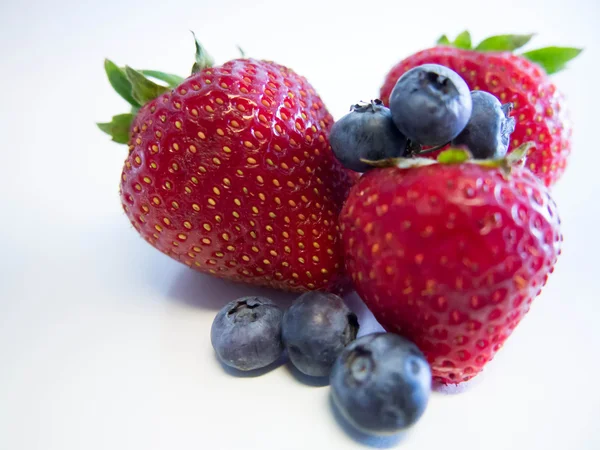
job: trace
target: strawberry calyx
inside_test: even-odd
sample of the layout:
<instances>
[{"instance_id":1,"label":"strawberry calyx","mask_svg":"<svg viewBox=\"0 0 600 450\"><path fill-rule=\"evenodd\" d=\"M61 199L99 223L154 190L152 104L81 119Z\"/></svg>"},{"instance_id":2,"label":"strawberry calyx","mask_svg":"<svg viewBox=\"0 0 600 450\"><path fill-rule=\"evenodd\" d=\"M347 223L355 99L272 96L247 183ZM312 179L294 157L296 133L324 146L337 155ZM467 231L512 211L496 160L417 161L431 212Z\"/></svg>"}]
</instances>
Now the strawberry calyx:
<instances>
[{"instance_id":1,"label":"strawberry calyx","mask_svg":"<svg viewBox=\"0 0 600 450\"><path fill-rule=\"evenodd\" d=\"M494 159L474 159L469 150L465 148L455 147L447 149L441 152L435 160L427 158L418 157L410 157L392 158L376 161L361 159L361 161L374 167L379 168L384 168L395 167L405 169L421 167L438 164L448 165L459 164L475 164L485 168L494 169L499 169L504 173L509 175L513 167L522 166L529 151L533 146L531 142L526 142L512 151L502 158Z\"/></svg>"},{"instance_id":2,"label":"strawberry calyx","mask_svg":"<svg viewBox=\"0 0 600 450\"><path fill-rule=\"evenodd\" d=\"M96 123L100 129L111 136L115 143L128 144L130 129L136 114L142 106L158 97L162 94L178 86L185 78L177 75L155 70L137 70L128 66L120 67L107 58L104 63L104 68L109 81L114 90L131 106L130 112L113 116L110 122ZM195 62L192 68L192 73L196 73L206 68L212 67L214 61L197 39L192 31L195 43Z\"/></svg>"},{"instance_id":3,"label":"strawberry calyx","mask_svg":"<svg viewBox=\"0 0 600 450\"><path fill-rule=\"evenodd\" d=\"M474 46L469 31L462 31L452 42L447 35L443 35L437 40L437 45L444 46L449 46L462 49L486 52L514 52L529 43L534 34L509 34L492 36L483 40L478 44ZM579 55L584 50L580 48L551 46L520 53L521 56L541 66L548 75L558 72L566 68L567 63Z\"/></svg>"}]
</instances>

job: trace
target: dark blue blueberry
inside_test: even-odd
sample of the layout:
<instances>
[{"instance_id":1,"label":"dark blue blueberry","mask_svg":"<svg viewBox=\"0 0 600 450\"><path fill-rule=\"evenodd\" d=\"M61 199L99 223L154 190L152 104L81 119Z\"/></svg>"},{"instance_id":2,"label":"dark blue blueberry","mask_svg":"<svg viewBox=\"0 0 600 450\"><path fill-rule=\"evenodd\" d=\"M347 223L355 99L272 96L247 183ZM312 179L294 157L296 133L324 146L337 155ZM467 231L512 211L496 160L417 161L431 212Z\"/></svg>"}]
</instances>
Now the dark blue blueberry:
<instances>
[{"instance_id":1,"label":"dark blue blueberry","mask_svg":"<svg viewBox=\"0 0 600 450\"><path fill-rule=\"evenodd\" d=\"M363 159L374 161L391 158L405 156L407 141L394 124L392 118L390 110L382 104L381 100L374 100L369 103L354 105L349 113L336 122L332 127L329 138L332 149L335 155L344 167L359 172L365 172L373 167L361 161Z\"/></svg>"},{"instance_id":2,"label":"dark blue blueberry","mask_svg":"<svg viewBox=\"0 0 600 450\"><path fill-rule=\"evenodd\" d=\"M211 330L211 342L218 356L223 363L234 368L244 371L252 370L264 367L277 360L283 352L283 346L281 338L281 323L284 312L268 298L251 296L241 298L228 303L216 316L213 322Z\"/></svg>"},{"instance_id":3,"label":"dark blue blueberry","mask_svg":"<svg viewBox=\"0 0 600 450\"><path fill-rule=\"evenodd\" d=\"M338 356L345 346L356 338L359 326L356 315L350 311L338 295L319 292L307 292L299 297L284 314L282 325L282 334L285 347L287 349L289 358L296 368L306 375L315 376L328 376L332 366Z\"/></svg>"},{"instance_id":4,"label":"dark blue blueberry","mask_svg":"<svg viewBox=\"0 0 600 450\"><path fill-rule=\"evenodd\" d=\"M451 143L456 146L466 146L476 159L497 159L505 156L508 148L510 135L515 130L515 119L509 116L512 109L512 104L508 103L504 105L492 94L482 91L473 91L471 94L473 107L470 119L465 128Z\"/></svg>"},{"instance_id":5,"label":"dark blue blueberry","mask_svg":"<svg viewBox=\"0 0 600 450\"><path fill-rule=\"evenodd\" d=\"M400 336L390 333L376 333L361 337L350 344L340 355L333 366L330 378L333 400L344 417L359 430L371 434L393 434L411 426L421 417L427 405L431 388L431 371L426 359L414 343Z\"/></svg>"},{"instance_id":6,"label":"dark blue blueberry","mask_svg":"<svg viewBox=\"0 0 600 450\"><path fill-rule=\"evenodd\" d=\"M400 131L411 141L422 145L433 146L443 145L449 142L463 130L467 123L471 114L472 104L469 88L465 82L457 73L446 67L435 64L426 64L414 68L403 74L397 82L390 96L390 108L394 122Z\"/></svg>"}]
</instances>

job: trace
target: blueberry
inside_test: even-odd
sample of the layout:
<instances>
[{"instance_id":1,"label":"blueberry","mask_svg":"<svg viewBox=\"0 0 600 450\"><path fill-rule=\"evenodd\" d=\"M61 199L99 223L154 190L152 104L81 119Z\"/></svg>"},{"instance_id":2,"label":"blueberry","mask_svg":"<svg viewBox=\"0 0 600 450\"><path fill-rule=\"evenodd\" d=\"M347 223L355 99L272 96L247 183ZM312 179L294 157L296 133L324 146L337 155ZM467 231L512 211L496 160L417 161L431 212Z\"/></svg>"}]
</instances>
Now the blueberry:
<instances>
[{"instance_id":1,"label":"blueberry","mask_svg":"<svg viewBox=\"0 0 600 450\"><path fill-rule=\"evenodd\" d=\"M282 334L285 347L287 349L289 358L295 367L305 374L311 376L328 376L332 366L338 356L345 346L356 338L359 326L356 315L350 311L338 295L319 292L307 292L299 297L285 313L282 322Z\"/></svg>"},{"instance_id":2,"label":"blueberry","mask_svg":"<svg viewBox=\"0 0 600 450\"><path fill-rule=\"evenodd\" d=\"M281 324L283 311L268 298L251 296L241 298L231 302L218 312L213 322L211 330L211 342L218 356L223 363L234 368L244 371L252 370L264 367L277 360L283 352L283 346L281 338Z\"/></svg>"},{"instance_id":3,"label":"blueberry","mask_svg":"<svg viewBox=\"0 0 600 450\"><path fill-rule=\"evenodd\" d=\"M467 123L471 114L472 102L468 87L464 80L455 72L448 68L437 64L426 64L414 68L403 74L397 82L391 94L390 105L393 120L398 128L407 138L416 143L429 146L443 145L449 142L463 130Z\"/></svg>"},{"instance_id":4,"label":"blueberry","mask_svg":"<svg viewBox=\"0 0 600 450\"><path fill-rule=\"evenodd\" d=\"M512 109L512 104L508 103L504 105L492 94L482 91L472 91L471 95L473 107L470 119L465 128L451 143L456 146L466 146L476 159L500 158L506 155L508 147L510 135L515 130L515 119L509 116Z\"/></svg>"},{"instance_id":5,"label":"blueberry","mask_svg":"<svg viewBox=\"0 0 600 450\"><path fill-rule=\"evenodd\" d=\"M426 359L416 345L404 338L392 333L376 333L361 337L347 346L337 359L332 369L330 378L333 400L337 407L345 418L358 429L369 434L393 434L411 426L421 417L426 407L431 389L431 371Z\"/></svg>"},{"instance_id":6,"label":"blueberry","mask_svg":"<svg viewBox=\"0 0 600 450\"><path fill-rule=\"evenodd\" d=\"M329 138L332 149L335 155L344 167L359 172L364 172L373 167L361 161L363 159L374 161L384 159L405 156L407 140L396 127L393 122L390 110L379 100L374 100L369 103L352 105L351 111L335 123L331 130Z\"/></svg>"}]
</instances>

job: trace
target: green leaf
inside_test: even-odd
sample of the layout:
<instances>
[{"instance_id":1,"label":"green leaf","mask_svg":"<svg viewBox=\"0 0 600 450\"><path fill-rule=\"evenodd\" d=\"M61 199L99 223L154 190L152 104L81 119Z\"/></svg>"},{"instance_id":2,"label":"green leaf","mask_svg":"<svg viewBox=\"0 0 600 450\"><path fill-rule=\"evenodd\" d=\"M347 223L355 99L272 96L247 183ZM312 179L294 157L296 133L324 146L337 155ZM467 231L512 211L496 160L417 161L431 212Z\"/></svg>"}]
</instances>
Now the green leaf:
<instances>
[{"instance_id":1,"label":"green leaf","mask_svg":"<svg viewBox=\"0 0 600 450\"><path fill-rule=\"evenodd\" d=\"M523 163L529 152L534 145L532 142L526 142L521 145L510 152L505 156L505 160L509 166L514 166Z\"/></svg>"},{"instance_id":2,"label":"green leaf","mask_svg":"<svg viewBox=\"0 0 600 450\"><path fill-rule=\"evenodd\" d=\"M545 70L547 74L552 74L564 69L567 63L579 55L583 49L567 47L545 47L547 48L538 49L523 53L522 56L540 65Z\"/></svg>"},{"instance_id":3,"label":"green leaf","mask_svg":"<svg viewBox=\"0 0 600 450\"><path fill-rule=\"evenodd\" d=\"M533 34L521 35L512 35L508 34L506 35L499 35L490 37L480 42L475 49L481 51L512 51L522 47L528 43L534 35Z\"/></svg>"},{"instance_id":4,"label":"green leaf","mask_svg":"<svg viewBox=\"0 0 600 450\"><path fill-rule=\"evenodd\" d=\"M111 136L113 141L118 143L127 144L129 140L129 134L132 122L134 118L134 114L122 114L113 116L111 122L105 123L97 123L97 126L103 131Z\"/></svg>"},{"instance_id":5,"label":"green leaf","mask_svg":"<svg viewBox=\"0 0 600 450\"><path fill-rule=\"evenodd\" d=\"M214 66L214 61L212 57L208 54L204 48L199 42L194 32L192 31L195 43L195 62L192 68L192 73L197 73L204 69Z\"/></svg>"},{"instance_id":6,"label":"green leaf","mask_svg":"<svg viewBox=\"0 0 600 450\"><path fill-rule=\"evenodd\" d=\"M438 39L436 43L439 45L443 45L450 46L451 44L451 43L448 37L444 34Z\"/></svg>"},{"instance_id":7,"label":"green leaf","mask_svg":"<svg viewBox=\"0 0 600 450\"><path fill-rule=\"evenodd\" d=\"M467 161L473 158L469 151L465 149L455 148L451 148L442 152L438 155L437 160L441 164L459 164Z\"/></svg>"},{"instance_id":8,"label":"green leaf","mask_svg":"<svg viewBox=\"0 0 600 450\"><path fill-rule=\"evenodd\" d=\"M184 78L177 75L166 73L160 71L150 70L140 70L139 72L145 75L167 83L171 87L176 87L184 81Z\"/></svg>"},{"instance_id":9,"label":"green leaf","mask_svg":"<svg viewBox=\"0 0 600 450\"><path fill-rule=\"evenodd\" d=\"M246 54L242 47L238 45L237 44L237 48L239 52L242 59L244 59L246 58Z\"/></svg>"},{"instance_id":10,"label":"green leaf","mask_svg":"<svg viewBox=\"0 0 600 450\"><path fill-rule=\"evenodd\" d=\"M457 36L453 43L454 46L458 48L467 49L471 49L472 47L472 43L470 34L468 31L464 31Z\"/></svg>"},{"instance_id":11,"label":"green leaf","mask_svg":"<svg viewBox=\"0 0 600 450\"><path fill-rule=\"evenodd\" d=\"M160 95L169 90L169 88L157 84L151 81L141 73L126 65L125 70L127 78L131 84L132 88L132 95L140 104L144 104L156 98Z\"/></svg>"},{"instance_id":12,"label":"green leaf","mask_svg":"<svg viewBox=\"0 0 600 450\"><path fill-rule=\"evenodd\" d=\"M106 73L110 83L117 93L132 106L139 108L141 105L134 98L132 94L132 86L123 69L119 68L118 66L108 59L105 59L104 65Z\"/></svg>"}]
</instances>

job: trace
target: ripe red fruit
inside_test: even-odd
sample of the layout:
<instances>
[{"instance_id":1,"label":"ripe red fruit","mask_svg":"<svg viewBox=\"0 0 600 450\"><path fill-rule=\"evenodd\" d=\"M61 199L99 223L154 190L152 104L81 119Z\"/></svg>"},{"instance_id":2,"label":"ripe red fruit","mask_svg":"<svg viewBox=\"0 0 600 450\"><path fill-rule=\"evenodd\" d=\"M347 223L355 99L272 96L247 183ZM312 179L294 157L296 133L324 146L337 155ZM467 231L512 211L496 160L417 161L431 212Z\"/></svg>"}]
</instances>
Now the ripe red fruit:
<instances>
[{"instance_id":1,"label":"ripe red fruit","mask_svg":"<svg viewBox=\"0 0 600 450\"><path fill-rule=\"evenodd\" d=\"M556 208L546 188L526 169L514 167L509 177L500 169L466 162L461 164L436 164L418 167L374 169L363 176L351 191L340 217L346 256L346 267L354 282L357 291L380 323L388 330L412 339L428 357L435 378L442 383L459 383L474 377L494 355L528 310L532 301L540 292L556 262L562 240Z\"/></svg>"},{"instance_id":2,"label":"ripe red fruit","mask_svg":"<svg viewBox=\"0 0 600 450\"><path fill-rule=\"evenodd\" d=\"M132 224L145 239L160 251L197 270L223 278L293 291L338 289L344 280L341 239L339 235L338 216L352 179L333 156L327 138L333 119L309 83L291 70L275 63L248 59L238 59L217 67L206 67L169 90L154 88L159 94L143 105L135 117L129 140L129 153L122 173L121 194L124 209ZM136 94L136 74L127 67L127 76ZM140 79L142 97L148 84Z\"/></svg>"},{"instance_id":3,"label":"ripe red fruit","mask_svg":"<svg viewBox=\"0 0 600 450\"><path fill-rule=\"evenodd\" d=\"M564 172L571 149L571 128L563 97L547 75L564 68L565 63L579 54L580 49L551 47L518 55L510 52L528 43L531 36L496 36L485 40L474 49L471 48L470 36L465 31L452 45L444 36L440 40L441 45L416 53L401 61L390 70L381 89L380 96L384 104L388 105L391 92L400 76L412 68L427 63L434 63L446 66L460 74L472 90L479 89L492 93L503 103L512 102L515 108L511 115L516 119L516 127L511 137L510 148L515 148L525 142L532 142L534 146L527 157L527 167L550 187Z\"/></svg>"}]
</instances>

